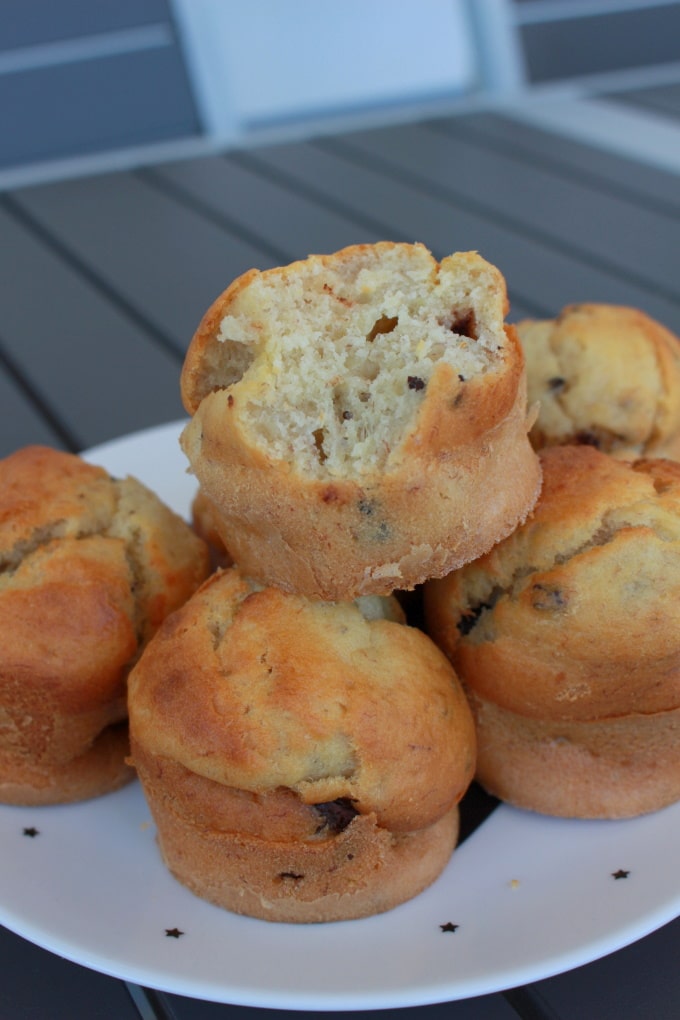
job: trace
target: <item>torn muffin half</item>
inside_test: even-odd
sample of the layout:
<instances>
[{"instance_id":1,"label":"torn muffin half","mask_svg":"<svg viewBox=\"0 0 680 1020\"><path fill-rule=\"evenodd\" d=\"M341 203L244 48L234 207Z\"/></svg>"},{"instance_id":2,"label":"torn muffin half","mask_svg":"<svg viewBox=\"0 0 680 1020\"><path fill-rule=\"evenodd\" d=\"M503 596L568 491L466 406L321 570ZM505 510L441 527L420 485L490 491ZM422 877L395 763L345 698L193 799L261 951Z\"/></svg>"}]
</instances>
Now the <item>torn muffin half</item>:
<instances>
[{"instance_id":1,"label":"torn muffin half","mask_svg":"<svg viewBox=\"0 0 680 1020\"><path fill-rule=\"evenodd\" d=\"M206 313L189 347L181 376L183 402L192 419L182 435L181 443L203 492L216 511L215 521L235 562L257 580L316 598L339 600L411 588L481 554L522 521L536 500L540 484L539 462L529 443L523 356L515 331L503 322L508 306L504 276L475 252L456 253L438 263L424 245L385 243L355 246L263 272L251 271L236 279Z\"/></svg>"}]
</instances>

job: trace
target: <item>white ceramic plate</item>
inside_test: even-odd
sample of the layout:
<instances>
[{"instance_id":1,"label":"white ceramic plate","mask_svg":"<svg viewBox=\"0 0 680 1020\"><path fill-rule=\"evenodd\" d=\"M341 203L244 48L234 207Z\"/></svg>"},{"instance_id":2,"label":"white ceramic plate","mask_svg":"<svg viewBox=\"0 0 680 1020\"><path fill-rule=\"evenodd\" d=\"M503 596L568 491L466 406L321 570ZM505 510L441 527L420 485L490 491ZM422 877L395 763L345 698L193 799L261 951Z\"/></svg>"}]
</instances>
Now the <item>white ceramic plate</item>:
<instances>
[{"instance_id":1,"label":"white ceramic plate","mask_svg":"<svg viewBox=\"0 0 680 1020\"><path fill-rule=\"evenodd\" d=\"M592 822L551 819L501 806L457 849L441 878L421 896L381 916L327 925L277 925L229 914L194 897L167 873L158 856L154 828L137 783L121 791L84 804L42 808L0 807L0 921L22 936L69 959L120 978L183 995L248 1006L309 1010L341 1010L402 1007L446 1001L493 992L537 980L594 960L651 932L680 914L680 871L676 863L680 842L680 804L631 822ZM89 451L88 457L117 475L134 474L185 515L194 489L177 442L179 423L134 435Z\"/></svg>"}]
</instances>

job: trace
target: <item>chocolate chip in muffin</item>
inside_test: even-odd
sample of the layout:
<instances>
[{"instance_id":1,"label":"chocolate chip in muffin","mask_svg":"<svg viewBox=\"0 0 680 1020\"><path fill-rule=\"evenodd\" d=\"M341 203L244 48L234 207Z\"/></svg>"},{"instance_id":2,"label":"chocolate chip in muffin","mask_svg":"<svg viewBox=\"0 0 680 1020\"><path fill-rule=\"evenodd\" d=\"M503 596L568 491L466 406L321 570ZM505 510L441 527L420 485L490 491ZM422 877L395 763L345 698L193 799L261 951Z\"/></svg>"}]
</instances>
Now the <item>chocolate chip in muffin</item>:
<instances>
[{"instance_id":1,"label":"chocolate chip in muffin","mask_svg":"<svg viewBox=\"0 0 680 1020\"><path fill-rule=\"evenodd\" d=\"M578 444L592 446L599 449L601 445L601 439L591 430L582 430L576 433L575 440Z\"/></svg>"},{"instance_id":2,"label":"chocolate chip in muffin","mask_svg":"<svg viewBox=\"0 0 680 1020\"><path fill-rule=\"evenodd\" d=\"M476 625L482 613L486 610L493 608L492 602L484 602L470 608L462 614L457 624L457 628L461 636L465 636L471 632Z\"/></svg>"},{"instance_id":3,"label":"chocolate chip in muffin","mask_svg":"<svg viewBox=\"0 0 680 1020\"><path fill-rule=\"evenodd\" d=\"M313 805L316 812L321 816L322 820L317 830L318 833L325 830L336 835L346 829L358 812L353 805L353 801L349 798L340 798L333 801Z\"/></svg>"},{"instance_id":4,"label":"chocolate chip in muffin","mask_svg":"<svg viewBox=\"0 0 680 1020\"><path fill-rule=\"evenodd\" d=\"M553 393L561 393L566 387L567 383L565 378L560 376L555 376L547 380L547 388Z\"/></svg>"}]
</instances>

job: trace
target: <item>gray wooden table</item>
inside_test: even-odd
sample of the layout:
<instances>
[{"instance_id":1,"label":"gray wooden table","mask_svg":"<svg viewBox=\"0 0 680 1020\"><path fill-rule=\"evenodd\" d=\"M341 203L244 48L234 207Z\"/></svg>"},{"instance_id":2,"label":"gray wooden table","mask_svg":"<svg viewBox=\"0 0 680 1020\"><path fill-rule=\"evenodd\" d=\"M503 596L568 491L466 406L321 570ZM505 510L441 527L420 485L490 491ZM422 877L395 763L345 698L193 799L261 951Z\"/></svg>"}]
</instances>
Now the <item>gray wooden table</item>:
<instances>
[{"instance_id":1,"label":"gray wooden table","mask_svg":"<svg viewBox=\"0 0 680 1020\"><path fill-rule=\"evenodd\" d=\"M504 114L486 112L265 148L18 190L0 195L0 456L28 443L41 442L76 451L135 430L181 417L177 378L186 346L203 311L232 278L251 266L263 268L364 240L421 240L440 258L454 250L475 249L502 269L508 281L513 317L553 315L569 301L597 301L639 306L680 334L678 255L680 248L680 189L677 175L535 128ZM417 1010L422 1015L462 1018L675 1018L680 1016L680 919L629 947L571 972L517 989ZM168 1018L198 1020L252 1013L244 1007L224 1006L132 986L67 962L0 928L0 1015L11 1020L32 1017Z\"/></svg>"}]
</instances>

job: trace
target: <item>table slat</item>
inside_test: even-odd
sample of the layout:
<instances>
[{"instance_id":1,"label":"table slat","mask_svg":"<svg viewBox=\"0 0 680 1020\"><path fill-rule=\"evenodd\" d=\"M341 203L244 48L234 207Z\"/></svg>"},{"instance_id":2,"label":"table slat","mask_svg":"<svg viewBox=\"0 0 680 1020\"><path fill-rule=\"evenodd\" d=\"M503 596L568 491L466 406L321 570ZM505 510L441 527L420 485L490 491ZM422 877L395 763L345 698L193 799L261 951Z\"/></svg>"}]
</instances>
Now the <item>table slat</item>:
<instances>
[{"instance_id":1,"label":"table slat","mask_svg":"<svg viewBox=\"0 0 680 1020\"><path fill-rule=\"evenodd\" d=\"M20 447L34 443L62 448L70 448L60 430L51 426L48 420L30 394L25 391L14 370L9 370L6 354L0 337L0 406L2 410L2 427L0 431L0 458L5 457Z\"/></svg>"},{"instance_id":2,"label":"table slat","mask_svg":"<svg viewBox=\"0 0 680 1020\"><path fill-rule=\"evenodd\" d=\"M454 250L475 249L501 269L508 283L513 319L522 315L551 316L570 302L594 301L637 305L673 328L680 328L680 305L650 294L649 290L622 280L618 273L590 264L558 245L518 234L515 228L501 222L493 209L472 209L469 202L433 197L433 186L424 180L417 188L380 169L360 161L339 141L325 141L316 143L280 146L239 156L239 160L254 170L258 167L324 193L375 220L379 219L393 239L421 240L440 257ZM450 172L455 175L455 162Z\"/></svg>"},{"instance_id":3,"label":"table slat","mask_svg":"<svg viewBox=\"0 0 680 1020\"><path fill-rule=\"evenodd\" d=\"M276 262L271 256L189 208L153 188L138 175L127 173L107 175L14 192L15 200L41 224L64 247L107 284L109 288L166 337L182 355L197 325L210 303L233 278L253 266L263 268Z\"/></svg>"},{"instance_id":4,"label":"table slat","mask_svg":"<svg viewBox=\"0 0 680 1020\"><path fill-rule=\"evenodd\" d=\"M82 275L8 212L0 207L0 322L0 342L53 414L61 420L80 449L133 430L177 418L183 414L179 393L180 356L162 349L102 293L98 292Z\"/></svg>"},{"instance_id":5,"label":"table slat","mask_svg":"<svg viewBox=\"0 0 680 1020\"><path fill-rule=\"evenodd\" d=\"M223 159L212 158L188 161L157 167L150 175L156 180L174 186L176 194L190 201L198 201L216 217L228 217L243 229L258 233L263 243L274 247L280 254L279 263L283 265L311 254L333 251L356 243L373 243L383 239L383 232L372 228L357 217L342 215L311 197L252 171L226 155Z\"/></svg>"},{"instance_id":6,"label":"table slat","mask_svg":"<svg viewBox=\"0 0 680 1020\"><path fill-rule=\"evenodd\" d=\"M488 209L519 241L534 242L572 260L582 280L585 269L589 282L581 284L587 296L570 300L613 300L594 296L594 287L602 287L602 293L616 294L618 302L654 309L680 328L680 304L678 300L676 254L680 246L680 222L576 181L568 181L519 158L504 157L498 152L491 160L487 152L463 139L414 125L402 132L391 129L353 134L330 144L332 151L350 158L357 153L365 154L367 165L410 181L422 180L422 189L436 188L443 200L462 205L468 203ZM513 265L508 257L507 274L511 277ZM446 128L456 131L449 120ZM542 278L541 289L545 294L545 282Z\"/></svg>"},{"instance_id":7,"label":"table slat","mask_svg":"<svg viewBox=\"0 0 680 1020\"><path fill-rule=\"evenodd\" d=\"M665 214L680 215L680 192L677 175L666 170L560 135L557 124L554 132L542 129L522 120L519 114L512 116L489 112L456 118L457 129L463 136L474 137L478 143L486 142L492 157L498 149L522 154L525 161L548 167L553 173L593 183L599 188L603 187L635 204L641 204Z\"/></svg>"},{"instance_id":8,"label":"table slat","mask_svg":"<svg viewBox=\"0 0 680 1020\"><path fill-rule=\"evenodd\" d=\"M140 1020L140 1015L123 982L75 964L44 950L0 927L0 957L2 961L2 980L0 984L0 1015L7 1020L73 1020L78 1017L94 1020Z\"/></svg>"},{"instance_id":9,"label":"table slat","mask_svg":"<svg viewBox=\"0 0 680 1020\"><path fill-rule=\"evenodd\" d=\"M647 937L613 954L573 971L530 985L528 990L538 1004L549 1008L553 1015L566 1018L596 1017L600 1020L633 1020L645 1018L656 1020L676 1020L680 1013L680 917Z\"/></svg>"},{"instance_id":10,"label":"table slat","mask_svg":"<svg viewBox=\"0 0 680 1020\"><path fill-rule=\"evenodd\" d=\"M226 1006L162 993L157 996L160 1007L174 1020L246 1020L300 1020L306 1014L287 1010L256 1009L238 1006ZM434 1005L417 1007L418 1020L517 1020L518 1014L500 993L476 998ZM331 1012L326 1017L340 1020L406 1020L407 1016L413 1017L415 1010L388 1009L376 1011Z\"/></svg>"}]
</instances>

